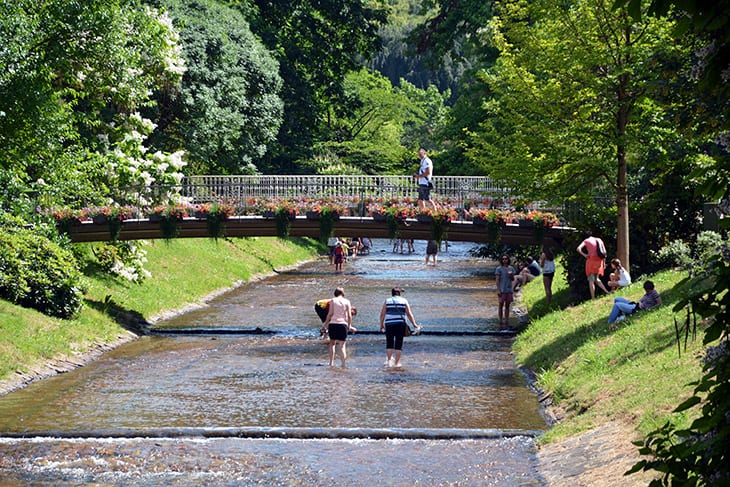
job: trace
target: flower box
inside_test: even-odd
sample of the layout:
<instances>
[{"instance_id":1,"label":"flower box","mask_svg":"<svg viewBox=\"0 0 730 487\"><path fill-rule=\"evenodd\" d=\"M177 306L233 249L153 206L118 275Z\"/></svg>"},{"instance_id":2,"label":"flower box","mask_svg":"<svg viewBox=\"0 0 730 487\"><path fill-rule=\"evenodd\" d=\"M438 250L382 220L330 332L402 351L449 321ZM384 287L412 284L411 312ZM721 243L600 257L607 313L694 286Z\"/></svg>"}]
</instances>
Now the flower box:
<instances>
[{"instance_id":1,"label":"flower box","mask_svg":"<svg viewBox=\"0 0 730 487\"><path fill-rule=\"evenodd\" d=\"M387 220L387 216L386 214L378 213L374 213L372 216L374 221L377 222L386 222Z\"/></svg>"},{"instance_id":2,"label":"flower box","mask_svg":"<svg viewBox=\"0 0 730 487\"><path fill-rule=\"evenodd\" d=\"M305 214L307 220L320 220L320 213L317 211L307 211Z\"/></svg>"},{"instance_id":3,"label":"flower box","mask_svg":"<svg viewBox=\"0 0 730 487\"><path fill-rule=\"evenodd\" d=\"M418 214L416 217L418 222L421 223L432 223L434 219L432 215L424 214Z\"/></svg>"},{"instance_id":4,"label":"flower box","mask_svg":"<svg viewBox=\"0 0 730 487\"><path fill-rule=\"evenodd\" d=\"M482 227L486 226L488 222L484 219L480 217L473 217L472 221L473 225Z\"/></svg>"},{"instance_id":5,"label":"flower box","mask_svg":"<svg viewBox=\"0 0 730 487\"><path fill-rule=\"evenodd\" d=\"M264 218L271 219L275 218L275 212L271 210L266 210L262 212L262 215Z\"/></svg>"},{"instance_id":6,"label":"flower box","mask_svg":"<svg viewBox=\"0 0 730 487\"><path fill-rule=\"evenodd\" d=\"M92 218L93 223L96 224L103 224L107 223L108 220L107 215L101 214L97 214L99 215L94 215Z\"/></svg>"}]
</instances>

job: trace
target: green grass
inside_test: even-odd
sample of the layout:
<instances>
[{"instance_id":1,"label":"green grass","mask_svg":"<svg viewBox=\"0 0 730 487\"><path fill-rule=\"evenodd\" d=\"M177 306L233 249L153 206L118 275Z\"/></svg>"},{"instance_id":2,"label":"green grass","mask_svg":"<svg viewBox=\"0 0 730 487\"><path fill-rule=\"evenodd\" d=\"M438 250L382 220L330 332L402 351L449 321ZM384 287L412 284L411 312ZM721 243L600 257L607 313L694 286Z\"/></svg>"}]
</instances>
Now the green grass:
<instances>
[{"instance_id":1,"label":"green grass","mask_svg":"<svg viewBox=\"0 0 730 487\"><path fill-rule=\"evenodd\" d=\"M689 342L687 349L680 354L677 346L674 320L682 321L682 317L671 310L683 292L679 284L685 275L674 271L665 271L651 277L662 297L663 304L658 308L633 315L612 328L607 322L614 295L605 296L574 306L549 312L545 312L544 293L541 280L534 280L523 289L523 303L529 309L542 309L545 314L533 320L515 342L513 348L518 364L536 372L540 387L552 394L554 406L564 413L564 419L545 435L541 441L552 442L569 435L585 431L602 423L615 419L630 422L644 435L669 419L671 410L691 394L690 382L698 379L702 373L698 355L702 352L701 337ZM638 282L617 293L637 301L643 293L642 282ZM555 278L554 287L558 294L567 296L566 284ZM690 418L679 418L686 422Z\"/></svg>"},{"instance_id":2,"label":"green grass","mask_svg":"<svg viewBox=\"0 0 730 487\"><path fill-rule=\"evenodd\" d=\"M277 269L311 259L323 248L310 239L285 240L258 237L214 241L210 239L183 239L166 241L154 241L144 247L148 251L146 267L153 275L141 284L130 283L101 272L89 258L85 269L87 289L83 311L73 320L59 320L0 300L0 382L13 378L17 372L26 373L37 368L49 359L83 353L100 343L111 343L125 332L123 325L113 317L123 315L147 319L168 310L178 309L192 302L196 302L215 291L229 287L238 281L246 281L257 275L270 273ZM91 255L91 244L78 244L81 255Z\"/></svg>"}]
</instances>

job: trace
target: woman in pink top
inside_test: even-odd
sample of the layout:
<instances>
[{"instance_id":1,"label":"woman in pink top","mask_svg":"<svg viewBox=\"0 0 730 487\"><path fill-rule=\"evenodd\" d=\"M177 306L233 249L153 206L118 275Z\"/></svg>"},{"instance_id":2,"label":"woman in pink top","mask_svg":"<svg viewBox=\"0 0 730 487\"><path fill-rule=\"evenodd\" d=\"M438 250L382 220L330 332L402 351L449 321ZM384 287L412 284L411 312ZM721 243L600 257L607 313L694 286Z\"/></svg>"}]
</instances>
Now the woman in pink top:
<instances>
[{"instance_id":1,"label":"woman in pink top","mask_svg":"<svg viewBox=\"0 0 730 487\"><path fill-rule=\"evenodd\" d=\"M336 349L339 345L340 352L340 356L342 368L346 368L346 341L348 332L357 332L356 328L351 326L351 322L353 314L353 309L349 300L344 297L345 295L343 288L339 287L334 290L334 297L330 302L327 317L323 325L328 328L329 340L329 365L334 367L334 361Z\"/></svg>"},{"instance_id":2,"label":"woman in pink top","mask_svg":"<svg viewBox=\"0 0 730 487\"><path fill-rule=\"evenodd\" d=\"M609 293L599 276L604 275L606 250L603 241L599 238L591 236L591 232L586 232L583 240L576 250L586 258L585 271L588 281L591 298L595 298L595 286L598 285L605 293Z\"/></svg>"}]
</instances>

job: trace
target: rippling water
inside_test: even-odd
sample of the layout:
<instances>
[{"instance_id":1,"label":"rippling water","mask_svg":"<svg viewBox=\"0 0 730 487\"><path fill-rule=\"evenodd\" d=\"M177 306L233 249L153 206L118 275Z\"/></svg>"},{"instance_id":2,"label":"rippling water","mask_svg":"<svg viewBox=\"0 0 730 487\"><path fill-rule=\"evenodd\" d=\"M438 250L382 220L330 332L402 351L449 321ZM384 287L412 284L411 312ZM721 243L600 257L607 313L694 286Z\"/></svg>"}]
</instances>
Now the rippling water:
<instances>
[{"instance_id":1,"label":"rippling water","mask_svg":"<svg viewBox=\"0 0 730 487\"><path fill-rule=\"evenodd\" d=\"M0 439L0 481L53 478L53 486L95 481L113 485L238 485L261 484L286 485L540 485L533 468L534 444L530 437L470 440L399 440L191 438L134 439L117 437L154 435L179 428L194 436L197 428L312 428L346 433L348 428L400 428L416 431L448 430L538 430L546 427L535 399L509 353L511 338L491 333L497 327L493 268L468 256L468 245L461 244L440 255L439 267L424 266L425 242L417 242L417 255L396 255L384 240L370 256L353 259L340 275L323 259L265 280L251 283L214 300L208 306L157 325L162 335L145 337L110 352L87 367L43 381L0 398L0 432L35 432L60 436L118 436L108 439ZM406 339L403 370L384 370L384 336L377 334L379 310L392 285L403 286L418 321L433 333ZM320 323L312 308L317 299L330 296L335 286L342 286L359 313L353 323L361 332L348 338L348 369L328 368L326 343L318 338ZM168 332L203 329L217 332L193 336ZM259 328L266 334L239 334Z\"/></svg>"}]
</instances>

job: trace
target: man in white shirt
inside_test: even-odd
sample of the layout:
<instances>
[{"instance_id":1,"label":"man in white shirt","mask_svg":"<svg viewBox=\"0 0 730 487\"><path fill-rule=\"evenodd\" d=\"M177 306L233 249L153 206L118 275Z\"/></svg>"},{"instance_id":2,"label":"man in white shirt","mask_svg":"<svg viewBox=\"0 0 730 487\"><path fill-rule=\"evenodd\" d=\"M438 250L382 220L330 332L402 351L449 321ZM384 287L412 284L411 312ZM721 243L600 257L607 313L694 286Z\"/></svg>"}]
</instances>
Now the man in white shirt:
<instances>
[{"instance_id":1,"label":"man in white shirt","mask_svg":"<svg viewBox=\"0 0 730 487\"><path fill-rule=\"evenodd\" d=\"M433 174L433 164L424 148L420 148L418 151L418 156L420 160L420 165L419 172L412 177L418 181L418 203L419 209L424 210L428 202L435 211L436 207L435 203L431 200L430 193L432 186L431 181Z\"/></svg>"}]
</instances>

